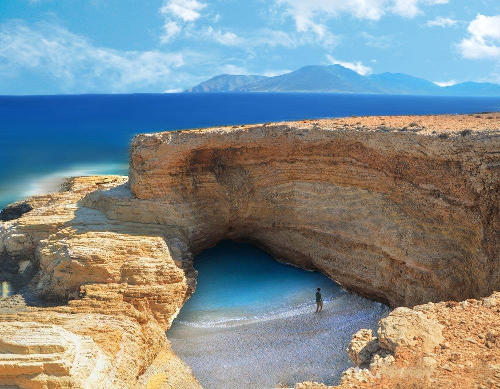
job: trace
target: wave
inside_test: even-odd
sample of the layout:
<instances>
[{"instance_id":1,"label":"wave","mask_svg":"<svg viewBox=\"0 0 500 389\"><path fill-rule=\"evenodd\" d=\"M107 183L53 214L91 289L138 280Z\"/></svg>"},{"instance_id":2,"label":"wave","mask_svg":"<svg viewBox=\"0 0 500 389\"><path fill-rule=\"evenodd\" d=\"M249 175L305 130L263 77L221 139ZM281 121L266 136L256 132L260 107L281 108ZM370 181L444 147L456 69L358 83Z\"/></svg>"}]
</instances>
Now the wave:
<instances>
[{"instance_id":1,"label":"wave","mask_svg":"<svg viewBox=\"0 0 500 389\"><path fill-rule=\"evenodd\" d=\"M305 303L298 306L275 310L272 310L264 314L246 315L242 312L242 316L236 317L226 317L222 316L212 320L206 320L190 321L181 319L177 320L178 324L190 327L207 329L216 328L225 328L234 327L262 322L289 318L314 312L316 307L314 303ZM356 295L343 295L329 299L324 299L324 304L333 309L340 311L347 309L353 310L353 303L368 307L367 303L371 306L371 310L378 312L387 308L386 306L380 303L372 301L368 301ZM360 311L356 307L353 311ZM223 314L223 310L217 312ZM353 297L357 301L353 302Z\"/></svg>"},{"instance_id":2,"label":"wave","mask_svg":"<svg viewBox=\"0 0 500 389\"><path fill-rule=\"evenodd\" d=\"M53 192L58 190L65 178L70 177L111 174L127 174L128 170L128 164L112 163L103 163L101 164L75 165L63 170L58 171L36 178L30 182L28 187L23 194L25 197Z\"/></svg>"},{"instance_id":3,"label":"wave","mask_svg":"<svg viewBox=\"0 0 500 389\"><path fill-rule=\"evenodd\" d=\"M7 185L7 187L0 191L0 204L7 204L27 197L55 192L58 191L65 178L79 176L100 175L113 174L124 175L128 174L128 164L120 163L98 163L96 164L85 164L75 165L43 175L37 176L29 176L11 185Z\"/></svg>"}]
</instances>

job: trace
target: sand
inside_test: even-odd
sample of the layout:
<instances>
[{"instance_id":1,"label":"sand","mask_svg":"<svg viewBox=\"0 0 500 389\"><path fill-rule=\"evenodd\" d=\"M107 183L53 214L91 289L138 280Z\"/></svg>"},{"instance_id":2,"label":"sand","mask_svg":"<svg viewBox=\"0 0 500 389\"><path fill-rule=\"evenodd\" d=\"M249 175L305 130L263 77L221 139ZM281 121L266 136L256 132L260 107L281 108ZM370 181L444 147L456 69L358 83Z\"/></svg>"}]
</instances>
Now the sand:
<instances>
[{"instance_id":1,"label":"sand","mask_svg":"<svg viewBox=\"0 0 500 389\"><path fill-rule=\"evenodd\" d=\"M280 386L293 386L296 382L307 381L316 381L334 384L339 382L342 371L353 365L348 358L346 349L352 335L361 328L376 328L377 321L389 313L389 308L379 303L370 301L353 294L346 294L332 301L325 301L324 311L316 315L314 304L303 306L292 311L275 314L236 324L232 322L210 327L200 327L195 323L176 322L168 332L168 336L176 353L192 368L195 375L204 388L236 387L241 388L268 388Z\"/></svg>"}]
</instances>

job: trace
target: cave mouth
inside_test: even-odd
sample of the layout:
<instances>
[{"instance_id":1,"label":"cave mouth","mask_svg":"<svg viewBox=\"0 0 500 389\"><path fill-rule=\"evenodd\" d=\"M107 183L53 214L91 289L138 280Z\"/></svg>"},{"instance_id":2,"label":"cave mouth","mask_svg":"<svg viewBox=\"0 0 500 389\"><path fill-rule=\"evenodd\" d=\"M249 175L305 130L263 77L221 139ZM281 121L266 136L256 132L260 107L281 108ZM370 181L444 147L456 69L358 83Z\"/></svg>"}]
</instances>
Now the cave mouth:
<instances>
[{"instance_id":1,"label":"cave mouth","mask_svg":"<svg viewBox=\"0 0 500 389\"><path fill-rule=\"evenodd\" d=\"M389 307L343 290L339 285L320 273L307 271L277 262L265 252L250 244L230 241L224 241L194 257L194 265L198 272L198 282L196 291L183 307L167 334L174 350L192 369L194 374L204 388L236 387L247 388L290 386L302 381L316 381L332 384L338 383L342 372L352 365L347 356L346 348L353 334L361 328L376 328L378 321L389 313ZM317 287L321 287L324 300L324 311L316 315L314 298Z\"/></svg>"}]
</instances>

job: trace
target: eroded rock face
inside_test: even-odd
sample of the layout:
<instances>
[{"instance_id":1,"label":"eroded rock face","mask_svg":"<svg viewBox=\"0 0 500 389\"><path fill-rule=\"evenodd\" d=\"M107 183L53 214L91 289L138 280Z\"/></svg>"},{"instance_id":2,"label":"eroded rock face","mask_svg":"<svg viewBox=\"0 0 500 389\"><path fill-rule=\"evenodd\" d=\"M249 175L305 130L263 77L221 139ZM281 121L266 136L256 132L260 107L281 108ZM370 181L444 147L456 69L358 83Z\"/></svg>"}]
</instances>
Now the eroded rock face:
<instances>
[{"instance_id":1,"label":"eroded rock face","mask_svg":"<svg viewBox=\"0 0 500 389\"><path fill-rule=\"evenodd\" d=\"M112 388L152 387L150 381L173 387L200 387L186 365L173 355L164 333L194 287L195 273L188 252L178 250L179 231L147 223L112 221L103 212L85 206L85 197L96 191L117 188L117 192L126 191L127 177L84 177L67 180L64 192L29 199L32 210L18 218L0 224L0 251L10 262L27 265L13 267L12 280L20 276L26 266L36 270L35 275L20 291L25 296L28 306L13 303L19 300L15 295L0 303L0 385L16 385L29 388L61 387Z\"/></svg>"},{"instance_id":2,"label":"eroded rock face","mask_svg":"<svg viewBox=\"0 0 500 389\"><path fill-rule=\"evenodd\" d=\"M136 198L164 203L157 213L158 222L171 219L173 208L185 227L189 246L196 252L222 239L249 239L277 258L303 268L318 269L346 287L394 306L487 295L500 283L497 239L499 191L498 153L500 142L498 119L462 117L449 121L449 117L348 119L274 124L138 135L131 144L130 185ZM463 136L464 128L482 127L481 131L469 131Z\"/></svg>"},{"instance_id":3,"label":"eroded rock face","mask_svg":"<svg viewBox=\"0 0 500 389\"><path fill-rule=\"evenodd\" d=\"M456 387L470 388L481 387L493 387L500 385L500 347L496 347L500 342L500 293L496 293L489 297L479 300L470 299L460 303L450 302L431 303L414 307L414 309L398 308L379 322L378 337L374 337L366 330L362 330L355 334L349 347L351 360L362 369L352 368L344 372L341 385L335 388L366 388L413 387L417 388ZM320 385L310 384L311 389L325 387Z\"/></svg>"},{"instance_id":4,"label":"eroded rock face","mask_svg":"<svg viewBox=\"0 0 500 389\"><path fill-rule=\"evenodd\" d=\"M497 115L470 116L362 118L271 124L136 136L131 147L130 186L127 177L82 177L68 180L60 193L34 197L24 201L26 211L0 223L0 262L10 264L4 270L26 299L29 307L0 311L4 331L0 331L0 385L62 386L79 387L85 382L105 382L107 387L198 387L189 370L171 351L163 334L197 284L191 256L222 239L246 239L255 242L278 259L304 268L320 270L346 287L395 306L442 300L483 296L500 287L498 248L499 122ZM368 364L370 368L396 362L401 339L407 339L406 350L416 346L407 334L424 334L432 317L413 311L398 310L379 335L363 334L350 352L358 364ZM430 348L441 339L434 331L422 337ZM30 333L47 334L47 345L34 343ZM101 364L85 361L80 346ZM485 334L490 345L496 345L496 332ZM437 318L443 335L447 339L446 321ZM496 308L496 299L485 302ZM49 346L60 342L60 350ZM20 359L27 370L19 370Z\"/></svg>"},{"instance_id":5,"label":"eroded rock face","mask_svg":"<svg viewBox=\"0 0 500 389\"><path fill-rule=\"evenodd\" d=\"M381 347L394 353L398 347L414 347L418 344L423 352L430 352L443 341L442 330L443 326L436 321L428 319L423 312L415 311L405 307L399 307L392 312L389 317L380 320L378 334L378 341Z\"/></svg>"}]
</instances>

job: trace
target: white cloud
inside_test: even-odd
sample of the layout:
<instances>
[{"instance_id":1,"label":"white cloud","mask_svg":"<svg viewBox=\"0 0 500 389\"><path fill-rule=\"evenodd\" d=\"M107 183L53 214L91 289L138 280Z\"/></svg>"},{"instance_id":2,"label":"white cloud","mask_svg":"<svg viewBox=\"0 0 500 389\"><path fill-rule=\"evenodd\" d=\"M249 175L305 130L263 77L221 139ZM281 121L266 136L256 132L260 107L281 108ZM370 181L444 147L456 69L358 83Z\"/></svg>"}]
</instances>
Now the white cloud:
<instances>
[{"instance_id":1,"label":"white cloud","mask_svg":"<svg viewBox=\"0 0 500 389\"><path fill-rule=\"evenodd\" d=\"M446 17L438 17L434 19L427 21L426 25L429 27L449 27L454 25L457 24L457 21L453 19Z\"/></svg>"},{"instance_id":2,"label":"white cloud","mask_svg":"<svg viewBox=\"0 0 500 389\"><path fill-rule=\"evenodd\" d=\"M263 29L259 32L258 36L250 40L250 41L255 43L257 45L262 46L266 45L271 47L275 47L279 46L291 48L297 47L299 43L299 39L297 37L293 36L287 32L281 30Z\"/></svg>"},{"instance_id":3,"label":"white cloud","mask_svg":"<svg viewBox=\"0 0 500 389\"><path fill-rule=\"evenodd\" d=\"M220 30L216 30L211 26L209 26L206 33L206 36L223 45L228 46L236 46L242 44L244 40L234 33L230 32L223 32Z\"/></svg>"},{"instance_id":4,"label":"white cloud","mask_svg":"<svg viewBox=\"0 0 500 389\"><path fill-rule=\"evenodd\" d=\"M181 29L181 28L177 22L173 21L168 21L164 24L163 29L164 27L164 33L160 36L161 43L166 43L170 40L175 36L180 33Z\"/></svg>"},{"instance_id":5,"label":"white cloud","mask_svg":"<svg viewBox=\"0 0 500 389\"><path fill-rule=\"evenodd\" d=\"M354 71L361 75L366 75L371 73L373 69L369 67L362 64L360 61L354 62L341 61L336 59L332 56L328 54L326 56L328 60L331 64L337 64Z\"/></svg>"},{"instance_id":6,"label":"white cloud","mask_svg":"<svg viewBox=\"0 0 500 389\"><path fill-rule=\"evenodd\" d=\"M186 22L192 22L196 20L201 17L200 11L206 7L206 4L200 2L196 0L169 0L160 8L160 13L168 16L172 16L180 19Z\"/></svg>"},{"instance_id":7,"label":"white cloud","mask_svg":"<svg viewBox=\"0 0 500 389\"><path fill-rule=\"evenodd\" d=\"M446 87L456 85L458 82L454 80L450 80L450 81L437 82L437 81L433 83L441 87Z\"/></svg>"},{"instance_id":8,"label":"white cloud","mask_svg":"<svg viewBox=\"0 0 500 389\"><path fill-rule=\"evenodd\" d=\"M319 41L317 36L313 34L306 34L290 33L280 30L275 30L267 28L260 29L244 36L238 35L232 32L224 32L220 29L216 29L210 26L204 32L194 35L198 38L201 36L207 39L225 46L238 46L239 48L252 50L256 48L265 46L272 47L276 47L295 48L302 45L318 45L331 47L337 44L337 38L330 34Z\"/></svg>"},{"instance_id":9,"label":"white cloud","mask_svg":"<svg viewBox=\"0 0 500 389\"><path fill-rule=\"evenodd\" d=\"M201 11L208 6L207 5L197 0L165 0L163 5L159 11L165 18L165 22L163 28L163 33L160 37L161 43L165 44L181 33L182 28L194 22L202 16Z\"/></svg>"},{"instance_id":10,"label":"white cloud","mask_svg":"<svg viewBox=\"0 0 500 389\"><path fill-rule=\"evenodd\" d=\"M345 14L350 15L356 18L376 21L386 14L391 13L408 18L412 18L422 13L421 6L428 6L441 4L445 4L449 0L275 0L276 4L284 8L286 14L294 19L297 31L302 32L313 31L319 38L323 38L328 32L325 22L329 19Z\"/></svg>"},{"instance_id":11,"label":"white cloud","mask_svg":"<svg viewBox=\"0 0 500 389\"><path fill-rule=\"evenodd\" d=\"M394 3L391 9L392 13L408 18L412 18L422 13L419 7L419 0L394 0Z\"/></svg>"},{"instance_id":12,"label":"white cloud","mask_svg":"<svg viewBox=\"0 0 500 389\"><path fill-rule=\"evenodd\" d=\"M474 20L468 25L468 32L469 36L463 39L458 45L458 47L463 57L471 59L492 58L500 59L500 15L492 16L487 16L478 14Z\"/></svg>"},{"instance_id":13,"label":"white cloud","mask_svg":"<svg viewBox=\"0 0 500 389\"><path fill-rule=\"evenodd\" d=\"M170 85L172 69L181 67L184 62L182 53L167 53L156 51L121 51L103 47L97 47L84 37L72 33L64 28L44 23L37 24L32 27L19 22L4 24L0 31L0 71L4 77L11 76L24 71L36 72L47 75L54 80L59 81L60 88L67 91L79 90L79 92L92 91L103 91L114 92L129 91L146 86Z\"/></svg>"}]
</instances>

